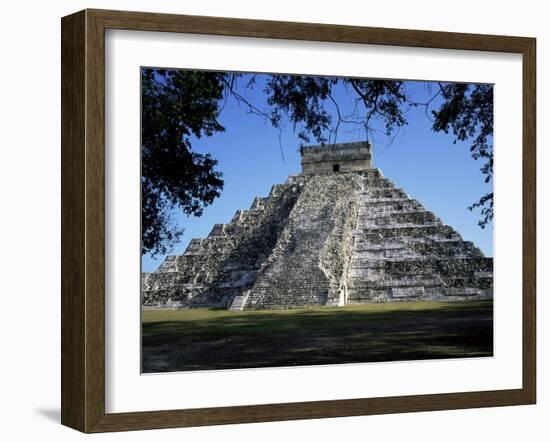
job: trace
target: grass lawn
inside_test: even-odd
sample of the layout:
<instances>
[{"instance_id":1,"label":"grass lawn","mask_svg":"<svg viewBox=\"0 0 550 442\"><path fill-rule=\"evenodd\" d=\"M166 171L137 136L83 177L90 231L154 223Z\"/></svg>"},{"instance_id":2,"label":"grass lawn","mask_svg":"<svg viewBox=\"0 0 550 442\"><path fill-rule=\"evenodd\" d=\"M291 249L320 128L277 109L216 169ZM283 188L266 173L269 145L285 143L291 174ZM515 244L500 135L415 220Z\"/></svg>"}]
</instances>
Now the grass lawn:
<instances>
[{"instance_id":1,"label":"grass lawn","mask_svg":"<svg viewBox=\"0 0 550 442\"><path fill-rule=\"evenodd\" d=\"M142 371L146 373L176 371L307 365L367 362L493 356L493 301L475 302L422 302L351 305L337 308L322 307L305 309L233 312L218 310L147 310L142 312Z\"/></svg>"}]
</instances>

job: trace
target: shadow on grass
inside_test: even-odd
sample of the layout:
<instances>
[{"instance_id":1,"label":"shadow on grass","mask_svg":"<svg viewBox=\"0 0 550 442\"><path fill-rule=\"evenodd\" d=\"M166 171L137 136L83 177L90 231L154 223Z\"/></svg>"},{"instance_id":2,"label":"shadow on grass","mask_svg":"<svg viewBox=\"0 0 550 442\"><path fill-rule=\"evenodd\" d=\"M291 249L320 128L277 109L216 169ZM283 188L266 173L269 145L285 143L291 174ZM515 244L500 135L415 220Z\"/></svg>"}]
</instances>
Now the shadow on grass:
<instances>
[{"instance_id":1,"label":"shadow on grass","mask_svg":"<svg viewBox=\"0 0 550 442\"><path fill-rule=\"evenodd\" d=\"M466 357L492 356L493 343L492 302L469 302L465 303L412 303L397 305L352 306L340 309L322 308L285 311L265 311L236 313L224 311L197 311L145 312L142 332L143 370L147 374L152 372L305 365Z\"/></svg>"}]
</instances>

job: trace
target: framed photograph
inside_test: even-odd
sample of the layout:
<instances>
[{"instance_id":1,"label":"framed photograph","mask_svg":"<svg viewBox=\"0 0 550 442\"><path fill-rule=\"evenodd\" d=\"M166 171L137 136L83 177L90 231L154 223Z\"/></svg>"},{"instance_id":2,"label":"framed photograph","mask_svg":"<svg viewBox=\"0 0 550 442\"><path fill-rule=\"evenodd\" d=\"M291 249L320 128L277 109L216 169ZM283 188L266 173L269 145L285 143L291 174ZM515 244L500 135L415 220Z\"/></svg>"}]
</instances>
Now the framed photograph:
<instances>
[{"instance_id":1,"label":"framed photograph","mask_svg":"<svg viewBox=\"0 0 550 442\"><path fill-rule=\"evenodd\" d=\"M536 401L535 300L536 275L535 38L98 10L87 10L62 18L62 423L84 433L530 404Z\"/></svg>"}]
</instances>

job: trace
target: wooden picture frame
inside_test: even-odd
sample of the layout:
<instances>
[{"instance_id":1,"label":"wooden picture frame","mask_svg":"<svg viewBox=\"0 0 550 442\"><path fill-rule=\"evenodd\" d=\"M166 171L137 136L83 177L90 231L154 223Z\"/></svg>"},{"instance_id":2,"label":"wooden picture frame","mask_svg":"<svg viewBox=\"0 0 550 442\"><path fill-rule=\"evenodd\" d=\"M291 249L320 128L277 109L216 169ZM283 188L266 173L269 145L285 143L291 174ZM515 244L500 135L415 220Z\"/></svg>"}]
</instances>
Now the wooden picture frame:
<instances>
[{"instance_id":1,"label":"wooden picture frame","mask_svg":"<svg viewBox=\"0 0 550 442\"><path fill-rule=\"evenodd\" d=\"M536 97L536 42L533 38L301 23L99 10L85 10L62 18L62 341L62 424L84 432L98 432L334 417L527 404L536 403L536 317L535 302L536 280ZM522 387L517 389L322 401L122 413L105 413L105 100L105 29L151 31L346 43L385 45L407 47L489 51L522 54L523 71L523 288Z\"/></svg>"}]
</instances>

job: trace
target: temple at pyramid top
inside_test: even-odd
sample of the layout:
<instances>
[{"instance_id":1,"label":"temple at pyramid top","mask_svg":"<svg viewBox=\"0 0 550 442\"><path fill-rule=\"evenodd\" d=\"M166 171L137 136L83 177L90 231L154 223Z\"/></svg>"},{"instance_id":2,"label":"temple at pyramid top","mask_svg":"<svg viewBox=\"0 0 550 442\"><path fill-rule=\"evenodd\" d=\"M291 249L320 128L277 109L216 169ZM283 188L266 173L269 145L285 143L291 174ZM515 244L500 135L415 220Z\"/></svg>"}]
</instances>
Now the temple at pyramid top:
<instances>
[{"instance_id":1,"label":"temple at pyramid top","mask_svg":"<svg viewBox=\"0 0 550 442\"><path fill-rule=\"evenodd\" d=\"M372 168L372 144L366 142L358 142L327 145L302 146L300 150L301 156L302 174L312 174L338 172L359 171L370 169Z\"/></svg>"}]
</instances>

